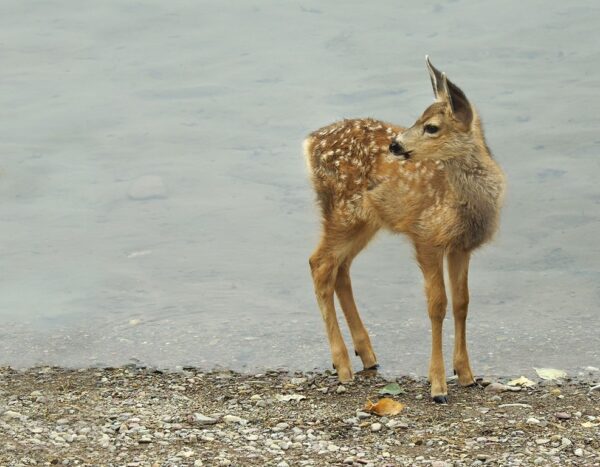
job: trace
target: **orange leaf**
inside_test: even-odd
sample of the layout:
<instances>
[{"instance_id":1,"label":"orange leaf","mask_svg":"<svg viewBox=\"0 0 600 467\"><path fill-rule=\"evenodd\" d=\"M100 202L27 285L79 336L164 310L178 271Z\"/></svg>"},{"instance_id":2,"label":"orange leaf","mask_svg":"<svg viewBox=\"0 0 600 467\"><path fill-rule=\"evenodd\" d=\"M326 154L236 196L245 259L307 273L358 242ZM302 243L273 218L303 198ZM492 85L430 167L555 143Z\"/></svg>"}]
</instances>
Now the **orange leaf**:
<instances>
[{"instance_id":1,"label":"orange leaf","mask_svg":"<svg viewBox=\"0 0 600 467\"><path fill-rule=\"evenodd\" d=\"M381 416L396 415L402 411L405 405L389 398L383 398L373 404L369 399L366 403L364 409L366 411Z\"/></svg>"}]
</instances>

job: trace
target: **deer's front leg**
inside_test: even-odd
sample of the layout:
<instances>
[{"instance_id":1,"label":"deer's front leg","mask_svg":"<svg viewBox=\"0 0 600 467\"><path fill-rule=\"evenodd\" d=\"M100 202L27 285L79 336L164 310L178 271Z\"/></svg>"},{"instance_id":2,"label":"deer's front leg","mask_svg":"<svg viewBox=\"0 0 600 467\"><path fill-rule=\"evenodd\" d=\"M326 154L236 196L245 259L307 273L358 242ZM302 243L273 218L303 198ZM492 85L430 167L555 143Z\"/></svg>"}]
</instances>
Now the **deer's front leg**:
<instances>
[{"instance_id":1,"label":"deer's front leg","mask_svg":"<svg viewBox=\"0 0 600 467\"><path fill-rule=\"evenodd\" d=\"M453 312L454 316L455 332L454 354L453 359L454 370L458 377L459 384L463 386L469 386L474 384L475 380L470 365L466 341L466 321L468 310L469 299L468 282L468 271L470 255L469 252L459 251L453 251L448 254L448 271L451 287Z\"/></svg>"},{"instance_id":2,"label":"deer's front leg","mask_svg":"<svg viewBox=\"0 0 600 467\"><path fill-rule=\"evenodd\" d=\"M442 327L446 311L447 301L444 284L443 269L443 259L444 253L442 249L422 246L417 246L417 258L425 279L425 289L428 306L428 312L431 324L432 344L429 372L429 378L431 385L431 397L437 403L447 403L447 392L446 377L442 349Z\"/></svg>"},{"instance_id":3,"label":"deer's front leg","mask_svg":"<svg viewBox=\"0 0 600 467\"><path fill-rule=\"evenodd\" d=\"M349 381L353 379L353 375L349 355L341 334L334 305L334 291L337 272L337 265L334 257L326 253L323 248L319 248L311 257L309 262L311 267L316 296L325 326L332 356L333 366L337 370L338 378L341 382Z\"/></svg>"}]
</instances>

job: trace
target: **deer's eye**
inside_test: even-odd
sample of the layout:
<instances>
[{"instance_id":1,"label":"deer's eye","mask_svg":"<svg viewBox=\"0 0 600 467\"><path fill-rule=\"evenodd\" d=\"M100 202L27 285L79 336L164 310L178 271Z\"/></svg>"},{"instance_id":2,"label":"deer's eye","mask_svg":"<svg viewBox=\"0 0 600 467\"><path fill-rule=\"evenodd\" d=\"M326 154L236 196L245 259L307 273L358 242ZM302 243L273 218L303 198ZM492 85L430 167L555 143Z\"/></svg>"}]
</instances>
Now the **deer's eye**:
<instances>
[{"instance_id":1,"label":"deer's eye","mask_svg":"<svg viewBox=\"0 0 600 467\"><path fill-rule=\"evenodd\" d=\"M424 131L429 134L434 134L438 132L439 131L439 127L436 125L430 124L428 124L424 126Z\"/></svg>"}]
</instances>

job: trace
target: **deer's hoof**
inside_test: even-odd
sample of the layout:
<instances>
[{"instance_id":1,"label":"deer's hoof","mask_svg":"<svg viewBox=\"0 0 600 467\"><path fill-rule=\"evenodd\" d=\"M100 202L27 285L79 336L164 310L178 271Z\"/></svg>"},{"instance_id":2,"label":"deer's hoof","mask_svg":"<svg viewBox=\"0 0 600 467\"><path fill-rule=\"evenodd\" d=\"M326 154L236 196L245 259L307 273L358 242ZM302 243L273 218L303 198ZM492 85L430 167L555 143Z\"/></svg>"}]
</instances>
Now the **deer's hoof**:
<instances>
[{"instance_id":1,"label":"deer's hoof","mask_svg":"<svg viewBox=\"0 0 600 467\"><path fill-rule=\"evenodd\" d=\"M364 369L366 370L378 370L380 367L381 366L377 363L367 368Z\"/></svg>"},{"instance_id":2,"label":"deer's hoof","mask_svg":"<svg viewBox=\"0 0 600 467\"><path fill-rule=\"evenodd\" d=\"M432 397L434 403L435 402L437 404L448 404L448 400L447 395L437 395Z\"/></svg>"}]
</instances>

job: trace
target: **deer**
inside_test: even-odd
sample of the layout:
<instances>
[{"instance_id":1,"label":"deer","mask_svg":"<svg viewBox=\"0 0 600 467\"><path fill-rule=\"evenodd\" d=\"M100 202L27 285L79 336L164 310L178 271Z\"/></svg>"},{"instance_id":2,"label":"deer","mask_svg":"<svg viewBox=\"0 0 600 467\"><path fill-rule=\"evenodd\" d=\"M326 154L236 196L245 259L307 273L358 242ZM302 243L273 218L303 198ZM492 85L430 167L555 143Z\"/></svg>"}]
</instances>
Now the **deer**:
<instances>
[{"instance_id":1,"label":"deer","mask_svg":"<svg viewBox=\"0 0 600 467\"><path fill-rule=\"evenodd\" d=\"M497 230L505 188L505 176L488 147L479 115L462 90L437 69L426 55L425 59L435 98L411 127L406 128L371 118L341 120L310 133L304 141L304 153L310 177L322 215L321 238L309 261L317 302L324 322L334 367L340 383L351 381L354 377L348 351L339 328L334 302L335 293L348 325L355 352L366 370L378 368L377 359L354 300L350 275L352 261L381 229L407 236L414 247L416 260L422 272L431 330L431 354L428 373L432 401L441 404L448 404L446 374L442 350L442 328L448 302L444 278L444 261L447 265L455 330L453 369L461 387L476 385L467 350L466 325L469 304L468 273L471 254L479 247L491 240Z\"/></svg>"}]
</instances>

